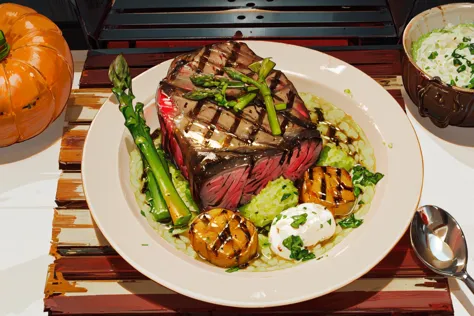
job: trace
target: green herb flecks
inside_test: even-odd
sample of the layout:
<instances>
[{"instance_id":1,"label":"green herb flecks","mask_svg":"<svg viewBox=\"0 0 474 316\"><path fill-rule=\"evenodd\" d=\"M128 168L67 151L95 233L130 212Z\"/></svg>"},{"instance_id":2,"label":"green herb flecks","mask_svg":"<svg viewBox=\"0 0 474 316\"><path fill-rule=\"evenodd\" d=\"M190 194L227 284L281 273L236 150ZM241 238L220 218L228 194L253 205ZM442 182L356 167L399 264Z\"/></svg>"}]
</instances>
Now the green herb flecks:
<instances>
[{"instance_id":1,"label":"green herb flecks","mask_svg":"<svg viewBox=\"0 0 474 316\"><path fill-rule=\"evenodd\" d=\"M371 172L361 165L358 165L353 168L352 172L352 181L355 187L354 190L354 195L357 197L361 192L360 186L365 187L378 184L377 183L385 176L379 172L373 173Z\"/></svg>"},{"instance_id":2,"label":"green herb flecks","mask_svg":"<svg viewBox=\"0 0 474 316\"><path fill-rule=\"evenodd\" d=\"M283 195L280 201L281 201L281 202L285 200L291 196L291 193L287 193L283 194Z\"/></svg>"},{"instance_id":3,"label":"green herb flecks","mask_svg":"<svg viewBox=\"0 0 474 316\"><path fill-rule=\"evenodd\" d=\"M436 51L432 52L431 53L428 57L428 59L432 60L436 58L438 56L438 52Z\"/></svg>"},{"instance_id":4,"label":"green herb flecks","mask_svg":"<svg viewBox=\"0 0 474 316\"><path fill-rule=\"evenodd\" d=\"M354 214L351 214L350 216L338 222L338 225L342 228L346 229L347 228L355 228L359 227L363 222L363 219L356 219Z\"/></svg>"},{"instance_id":5,"label":"green herb flecks","mask_svg":"<svg viewBox=\"0 0 474 316\"><path fill-rule=\"evenodd\" d=\"M474 78L473 76L470 80L468 85L466 85L466 88L473 89L474 87Z\"/></svg>"},{"instance_id":6,"label":"green herb flecks","mask_svg":"<svg viewBox=\"0 0 474 316\"><path fill-rule=\"evenodd\" d=\"M457 58L456 57L453 61L454 66L458 66L462 65L462 62Z\"/></svg>"},{"instance_id":7,"label":"green herb flecks","mask_svg":"<svg viewBox=\"0 0 474 316\"><path fill-rule=\"evenodd\" d=\"M273 224L275 224L282 218L282 214L278 214L275 218L273 222Z\"/></svg>"},{"instance_id":8,"label":"green herb flecks","mask_svg":"<svg viewBox=\"0 0 474 316\"><path fill-rule=\"evenodd\" d=\"M456 49L455 49L452 54L451 56L455 58L462 58L465 57L461 55L456 52Z\"/></svg>"},{"instance_id":9,"label":"green herb flecks","mask_svg":"<svg viewBox=\"0 0 474 316\"><path fill-rule=\"evenodd\" d=\"M459 43L457 47L457 49L461 50L469 46L468 45L467 43Z\"/></svg>"},{"instance_id":10,"label":"green herb flecks","mask_svg":"<svg viewBox=\"0 0 474 316\"><path fill-rule=\"evenodd\" d=\"M470 42L471 40L471 38L467 37L463 37L463 42Z\"/></svg>"},{"instance_id":11,"label":"green herb flecks","mask_svg":"<svg viewBox=\"0 0 474 316\"><path fill-rule=\"evenodd\" d=\"M308 214L306 213L302 213L304 214L296 215L292 216L293 221L290 226L296 229L300 226L306 223Z\"/></svg>"},{"instance_id":12,"label":"green herb flecks","mask_svg":"<svg viewBox=\"0 0 474 316\"><path fill-rule=\"evenodd\" d=\"M362 192L361 188L359 187L355 187L354 190L354 195L355 197L359 196Z\"/></svg>"},{"instance_id":13,"label":"green herb flecks","mask_svg":"<svg viewBox=\"0 0 474 316\"><path fill-rule=\"evenodd\" d=\"M461 65L461 66L457 68L457 72L460 73L466 70L467 69L466 65Z\"/></svg>"},{"instance_id":14,"label":"green herb flecks","mask_svg":"<svg viewBox=\"0 0 474 316\"><path fill-rule=\"evenodd\" d=\"M299 261L307 261L315 258L315 254L309 251L305 248L303 246L303 242L300 236L290 235L292 236L290 236L283 240L283 246L290 250L290 258Z\"/></svg>"},{"instance_id":15,"label":"green herb flecks","mask_svg":"<svg viewBox=\"0 0 474 316\"><path fill-rule=\"evenodd\" d=\"M229 268L228 269L224 271L226 272L229 273L232 273L240 270L241 269L237 266Z\"/></svg>"}]
</instances>

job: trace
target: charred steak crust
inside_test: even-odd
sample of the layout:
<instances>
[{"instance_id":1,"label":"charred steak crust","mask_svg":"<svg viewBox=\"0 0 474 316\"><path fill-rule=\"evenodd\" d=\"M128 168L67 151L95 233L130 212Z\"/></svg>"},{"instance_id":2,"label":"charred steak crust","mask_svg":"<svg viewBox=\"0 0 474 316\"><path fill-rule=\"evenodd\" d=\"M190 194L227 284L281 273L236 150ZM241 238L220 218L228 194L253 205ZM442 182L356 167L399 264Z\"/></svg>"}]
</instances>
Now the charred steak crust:
<instances>
[{"instance_id":1,"label":"charred steak crust","mask_svg":"<svg viewBox=\"0 0 474 316\"><path fill-rule=\"evenodd\" d=\"M287 103L287 109L277 113L282 131L282 136L272 136L263 101L258 98L240 112L221 107L209 100L194 101L183 98L183 94L195 88L189 77L196 73L211 73L224 76L223 67L233 67L249 76L259 77L248 68L251 63L261 60L246 44L231 41L205 46L196 51L176 57L169 69L167 76L161 81L157 94L158 113L163 132L163 146L183 173L189 180L193 196L203 209L218 207L232 209L248 202L252 195L256 194L269 182L281 176L294 180L300 178L305 170L314 165L318 158L321 148L321 137L295 87L281 71L273 70L265 80L271 89L275 103ZM237 98L242 92L237 89L228 89L226 93L228 99Z\"/></svg>"}]
</instances>

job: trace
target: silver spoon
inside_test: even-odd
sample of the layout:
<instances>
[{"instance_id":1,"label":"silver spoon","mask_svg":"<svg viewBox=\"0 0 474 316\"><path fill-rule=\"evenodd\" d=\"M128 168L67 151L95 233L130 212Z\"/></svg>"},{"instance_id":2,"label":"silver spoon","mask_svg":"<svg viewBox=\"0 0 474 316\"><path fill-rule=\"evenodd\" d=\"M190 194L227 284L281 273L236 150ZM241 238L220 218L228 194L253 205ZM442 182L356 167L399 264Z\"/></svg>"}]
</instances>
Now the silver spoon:
<instances>
[{"instance_id":1,"label":"silver spoon","mask_svg":"<svg viewBox=\"0 0 474 316\"><path fill-rule=\"evenodd\" d=\"M474 281L468 274L466 270L468 255L467 244L461 228L454 218L447 212L436 206L430 205L426 205L418 208L410 227L411 243L419 259L428 267L436 273L449 277L454 277L465 282L469 289L474 293Z\"/></svg>"}]
</instances>

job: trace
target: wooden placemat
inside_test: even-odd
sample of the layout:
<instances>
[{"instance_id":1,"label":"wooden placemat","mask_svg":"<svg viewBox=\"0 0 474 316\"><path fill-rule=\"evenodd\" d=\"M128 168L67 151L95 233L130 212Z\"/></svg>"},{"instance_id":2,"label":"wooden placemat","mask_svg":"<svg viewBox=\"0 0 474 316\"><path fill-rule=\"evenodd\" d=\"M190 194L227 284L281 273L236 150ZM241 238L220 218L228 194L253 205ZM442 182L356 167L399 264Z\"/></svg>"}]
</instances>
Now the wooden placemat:
<instances>
[{"instance_id":1,"label":"wooden placemat","mask_svg":"<svg viewBox=\"0 0 474 316\"><path fill-rule=\"evenodd\" d=\"M331 294L299 304L269 309L241 309L224 307L201 302L175 293L148 279L137 271L117 254L93 222L83 192L80 170L83 145L91 122L102 104L110 94L109 84L107 78L107 68L114 55L96 55L91 53L86 62L81 81L81 89L73 90L68 105L66 116L67 123L62 140L59 162L62 173L58 183L56 198L57 206L53 221L52 243L50 254L56 259L49 267L45 290L45 310L52 315L123 315L146 314L242 314L270 314L281 313L290 315L301 314L395 314L452 315L453 309L447 279L435 275L420 263L410 246L407 233L385 259L359 280ZM346 61L370 75L378 82L404 107L401 91L402 85L401 81L400 54L397 50L376 50L372 51L336 51L329 54ZM164 60L172 58L174 54L131 54L125 56L131 67L132 74L136 75Z\"/></svg>"}]
</instances>

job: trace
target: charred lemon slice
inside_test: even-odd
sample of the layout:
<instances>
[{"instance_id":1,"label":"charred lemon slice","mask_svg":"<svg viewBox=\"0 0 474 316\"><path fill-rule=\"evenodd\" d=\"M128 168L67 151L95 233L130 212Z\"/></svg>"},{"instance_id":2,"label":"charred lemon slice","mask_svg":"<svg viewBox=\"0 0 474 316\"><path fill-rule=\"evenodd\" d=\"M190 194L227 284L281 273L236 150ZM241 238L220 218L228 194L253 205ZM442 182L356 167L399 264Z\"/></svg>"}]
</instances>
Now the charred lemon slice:
<instances>
[{"instance_id":1,"label":"charred lemon slice","mask_svg":"<svg viewBox=\"0 0 474 316\"><path fill-rule=\"evenodd\" d=\"M201 257L217 266L226 268L238 266L243 266L256 256L258 245L258 239L257 230L254 224L237 213L226 209L217 208L199 214L190 226L189 235L192 247Z\"/></svg>"},{"instance_id":2,"label":"charred lemon slice","mask_svg":"<svg viewBox=\"0 0 474 316\"><path fill-rule=\"evenodd\" d=\"M353 186L350 174L345 169L330 167L315 167L305 172L304 176L304 180L301 193L301 198L303 202L313 202L324 206L332 212L336 216L345 216L350 212L355 202L355 197L353 191Z\"/></svg>"}]
</instances>

